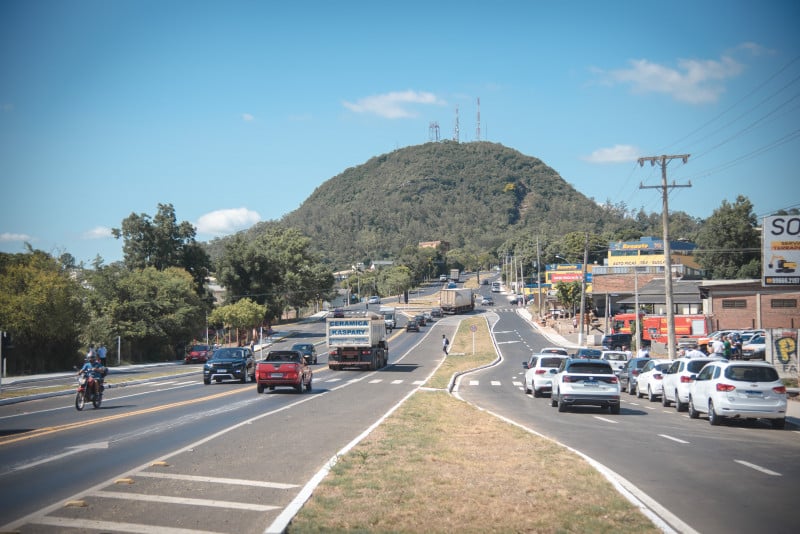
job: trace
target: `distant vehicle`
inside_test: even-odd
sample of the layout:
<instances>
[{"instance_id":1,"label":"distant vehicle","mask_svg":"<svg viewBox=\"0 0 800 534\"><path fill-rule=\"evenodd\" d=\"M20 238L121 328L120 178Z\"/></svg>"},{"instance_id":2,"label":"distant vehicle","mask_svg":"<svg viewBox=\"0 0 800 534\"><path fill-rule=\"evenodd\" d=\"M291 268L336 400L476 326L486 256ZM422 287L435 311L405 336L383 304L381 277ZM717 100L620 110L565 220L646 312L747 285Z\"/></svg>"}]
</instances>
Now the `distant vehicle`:
<instances>
[{"instance_id":1,"label":"distant vehicle","mask_svg":"<svg viewBox=\"0 0 800 534\"><path fill-rule=\"evenodd\" d=\"M430 312L432 317L435 318L439 318L443 317L443 313L440 307L433 307Z\"/></svg>"},{"instance_id":2,"label":"distant vehicle","mask_svg":"<svg viewBox=\"0 0 800 534\"><path fill-rule=\"evenodd\" d=\"M449 279L454 282L458 282L460 279L460 270L458 269L451 269L450 272Z\"/></svg>"},{"instance_id":3,"label":"distant vehicle","mask_svg":"<svg viewBox=\"0 0 800 534\"><path fill-rule=\"evenodd\" d=\"M701 370L706 364L716 360L713 358L680 358L673 361L670 367L664 372L663 383L662 406L669 407L674 401L677 412L683 412L688 409L689 391L690 385L693 379Z\"/></svg>"},{"instance_id":4,"label":"distant vehicle","mask_svg":"<svg viewBox=\"0 0 800 534\"><path fill-rule=\"evenodd\" d=\"M764 335L754 335L747 343L742 346L742 359L747 360L765 360L766 346L766 340Z\"/></svg>"},{"instance_id":5,"label":"distant vehicle","mask_svg":"<svg viewBox=\"0 0 800 534\"><path fill-rule=\"evenodd\" d=\"M624 367L627 362L628 358L628 354L626 352L618 351L612 351L604 350L601 354L600 359L607 360L614 370L616 374L620 375L619 374Z\"/></svg>"},{"instance_id":6,"label":"distant vehicle","mask_svg":"<svg viewBox=\"0 0 800 534\"><path fill-rule=\"evenodd\" d=\"M390 332L396 327L396 312L395 308L391 307L387 307L381 306L378 312L383 316L387 331Z\"/></svg>"},{"instance_id":7,"label":"distant vehicle","mask_svg":"<svg viewBox=\"0 0 800 534\"><path fill-rule=\"evenodd\" d=\"M488 285L488 279L485 278L481 280L481 285Z\"/></svg>"},{"instance_id":8,"label":"distant vehicle","mask_svg":"<svg viewBox=\"0 0 800 534\"><path fill-rule=\"evenodd\" d=\"M255 362L253 354L249 347L218 348L204 365L203 372L204 385L210 385L212 380L219 383L223 380L238 380L242 383L246 383L248 379L254 379L255 369Z\"/></svg>"},{"instance_id":9,"label":"distant vehicle","mask_svg":"<svg viewBox=\"0 0 800 534\"><path fill-rule=\"evenodd\" d=\"M430 323L434 321L434 319L431 313L427 311L426 311L422 314L426 322L426 323Z\"/></svg>"},{"instance_id":10,"label":"distant vehicle","mask_svg":"<svg viewBox=\"0 0 800 534\"><path fill-rule=\"evenodd\" d=\"M343 309L339 308L335 308L333 312L333 317L336 318L342 318L344 317L344 313Z\"/></svg>"},{"instance_id":11,"label":"distant vehicle","mask_svg":"<svg viewBox=\"0 0 800 534\"><path fill-rule=\"evenodd\" d=\"M380 304L381 302L381 300L379 296L370 296L367 302L369 304Z\"/></svg>"},{"instance_id":12,"label":"distant vehicle","mask_svg":"<svg viewBox=\"0 0 800 534\"><path fill-rule=\"evenodd\" d=\"M489 296L484 296L481 301L481 305L487 306L494 305L494 300Z\"/></svg>"},{"instance_id":13,"label":"distant vehicle","mask_svg":"<svg viewBox=\"0 0 800 534\"><path fill-rule=\"evenodd\" d=\"M746 362L718 359L705 365L690 386L689 411L690 418L695 419L707 412L710 425L720 425L725 418L745 419L757 419L761 418L770 420L773 428L784 429L787 404L786 389L774 367L766 362Z\"/></svg>"},{"instance_id":14,"label":"distant vehicle","mask_svg":"<svg viewBox=\"0 0 800 534\"><path fill-rule=\"evenodd\" d=\"M423 314L418 314L414 316L414 320L420 327L425 326L426 326L427 322Z\"/></svg>"},{"instance_id":15,"label":"distant vehicle","mask_svg":"<svg viewBox=\"0 0 800 534\"><path fill-rule=\"evenodd\" d=\"M570 356L573 358L599 359L601 359L602 351L597 349L583 347L578 349L575 353Z\"/></svg>"},{"instance_id":16,"label":"distant vehicle","mask_svg":"<svg viewBox=\"0 0 800 534\"><path fill-rule=\"evenodd\" d=\"M317 353L314 344L310 343L298 343L293 345L290 350L294 350L300 352L301 354L309 359L309 363L317 365Z\"/></svg>"},{"instance_id":17,"label":"distant vehicle","mask_svg":"<svg viewBox=\"0 0 800 534\"><path fill-rule=\"evenodd\" d=\"M442 282L447 282L448 280L448 278L446 274L443 274L439 276L439 281Z\"/></svg>"},{"instance_id":18,"label":"distant vehicle","mask_svg":"<svg viewBox=\"0 0 800 534\"><path fill-rule=\"evenodd\" d=\"M546 347L539 350L539 354L557 354L566 356L570 355L567 349L562 347Z\"/></svg>"},{"instance_id":19,"label":"distant vehicle","mask_svg":"<svg viewBox=\"0 0 800 534\"><path fill-rule=\"evenodd\" d=\"M626 390L629 395L634 395L636 390L636 381L641 369L652 359L648 357L636 357L629 360L623 369L619 374L620 386L621 390Z\"/></svg>"},{"instance_id":20,"label":"distant vehicle","mask_svg":"<svg viewBox=\"0 0 800 534\"><path fill-rule=\"evenodd\" d=\"M568 406L587 405L608 408L612 414L618 414L620 410L620 388L618 379L607 361L595 359L583 359L565 358L552 380L551 406L558 407L558 412L564 412Z\"/></svg>"},{"instance_id":21,"label":"distant vehicle","mask_svg":"<svg viewBox=\"0 0 800 534\"><path fill-rule=\"evenodd\" d=\"M492 282L491 288L491 292L500 292L501 290L501 283L498 281L494 281L496 282Z\"/></svg>"},{"instance_id":22,"label":"distant vehicle","mask_svg":"<svg viewBox=\"0 0 800 534\"><path fill-rule=\"evenodd\" d=\"M474 310L474 304L475 298L472 289L464 288L454 289L442 289L440 292L440 302L443 313L448 314L459 314Z\"/></svg>"},{"instance_id":23,"label":"distant vehicle","mask_svg":"<svg viewBox=\"0 0 800 534\"><path fill-rule=\"evenodd\" d=\"M303 388L307 391L311 391L313 375L309 366L309 357L303 355L300 351L292 350L269 351L264 360L259 361L256 370L257 392L262 394L266 389L273 390L279 386L293 387L298 392L302 392Z\"/></svg>"},{"instance_id":24,"label":"distant vehicle","mask_svg":"<svg viewBox=\"0 0 800 534\"><path fill-rule=\"evenodd\" d=\"M535 354L530 357L529 362L524 362L523 366L526 370L524 382L524 387L525 393L532 393L535 398L541 397L543 393L550 393L552 389L552 380L563 360L568 357L564 355L548 354Z\"/></svg>"},{"instance_id":25,"label":"distant vehicle","mask_svg":"<svg viewBox=\"0 0 800 534\"><path fill-rule=\"evenodd\" d=\"M184 363L188 364L193 363L205 363L210 355L213 353L212 347L204 344L190 346L184 359Z\"/></svg>"},{"instance_id":26,"label":"distant vehicle","mask_svg":"<svg viewBox=\"0 0 800 534\"><path fill-rule=\"evenodd\" d=\"M622 349L622 347L631 347L632 335L624 333L619 333L615 334L609 334L602 337L601 344L604 350L611 350L618 351Z\"/></svg>"}]
</instances>

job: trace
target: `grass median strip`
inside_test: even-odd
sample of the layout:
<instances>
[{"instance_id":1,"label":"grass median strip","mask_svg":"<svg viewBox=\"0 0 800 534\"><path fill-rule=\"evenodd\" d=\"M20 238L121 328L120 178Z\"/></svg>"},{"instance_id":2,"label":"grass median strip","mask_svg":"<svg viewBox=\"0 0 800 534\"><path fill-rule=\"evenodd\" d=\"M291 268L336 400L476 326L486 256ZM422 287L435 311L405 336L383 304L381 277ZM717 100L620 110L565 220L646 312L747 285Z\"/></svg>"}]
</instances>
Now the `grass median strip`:
<instances>
[{"instance_id":1,"label":"grass median strip","mask_svg":"<svg viewBox=\"0 0 800 534\"><path fill-rule=\"evenodd\" d=\"M339 461L291 523L288 532L362 531L367 532L659 532L652 523L581 458L550 441L528 433L454 398L444 390L453 373L488 363L496 358L485 319L473 316L462 322L452 344L451 354L427 386L437 389L420 391L413 396L367 438ZM474 355L472 351L471 324L476 324Z\"/></svg>"}]
</instances>

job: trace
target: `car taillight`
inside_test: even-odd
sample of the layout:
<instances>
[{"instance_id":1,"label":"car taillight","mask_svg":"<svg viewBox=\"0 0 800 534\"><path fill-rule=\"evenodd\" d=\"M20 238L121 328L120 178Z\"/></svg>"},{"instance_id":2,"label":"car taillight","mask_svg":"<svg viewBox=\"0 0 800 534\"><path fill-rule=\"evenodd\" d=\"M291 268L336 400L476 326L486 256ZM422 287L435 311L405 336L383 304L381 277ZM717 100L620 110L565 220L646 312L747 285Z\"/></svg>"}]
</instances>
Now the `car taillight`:
<instances>
[{"instance_id":1,"label":"car taillight","mask_svg":"<svg viewBox=\"0 0 800 534\"><path fill-rule=\"evenodd\" d=\"M547 371L543 369L539 369L535 370L535 372L536 375L541 375L546 373Z\"/></svg>"},{"instance_id":2,"label":"car taillight","mask_svg":"<svg viewBox=\"0 0 800 534\"><path fill-rule=\"evenodd\" d=\"M682 375L680 378L680 382L683 383L690 383L692 382L692 378L690 376Z\"/></svg>"},{"instance_id":3,"label":"car taillight","mask_svg":"<svg viewBox=\"0 0 800 534\"><path fill-rule=\"evenodd\" d=\"M563 380L563 382L571 382L573 381L571 376L567 375L564 375Z\"/></svg>"},{"instance_id":4,"label":"car taillight","mask_svg":"<svg viewBox=\"0 0 800 534\"><path fill-rule=\"evenodd\" d=\"M716 390L722 392L728 392L736 390L735 386L727 384L719 383L717 384L716 385Z\"/></svg>"},{"instance_id":5,"label":"car taillight","mask_svg":"<svg viewBox=\"0 0 800 534\"><path fill-rule=\"evenodd\" d=\"M635 369L631 371L633 376L638 376L639 373L640 375L640 371L639 369Z\"/></svg>"},{"instance_id":6,"label":"car taillight","mask_svg":"<svg viewBox=\"0 0 800 534\"><path fill-rule=\"evenodd\" d=\"M785 394L786 392L786 387L784 386L777 386L773 388L773 392L780 394Z\"/></svg>"},{"instance_id":7,"label":"car taillight","mask_svg":"<svg viewBox=\"0 0 800 534\"><path fill-rule=\"evenodd\" d=\"M660 374L654 374L653 377L653 379L658 380L660 380L664 377Z\"/></svg>"}]
</instances>

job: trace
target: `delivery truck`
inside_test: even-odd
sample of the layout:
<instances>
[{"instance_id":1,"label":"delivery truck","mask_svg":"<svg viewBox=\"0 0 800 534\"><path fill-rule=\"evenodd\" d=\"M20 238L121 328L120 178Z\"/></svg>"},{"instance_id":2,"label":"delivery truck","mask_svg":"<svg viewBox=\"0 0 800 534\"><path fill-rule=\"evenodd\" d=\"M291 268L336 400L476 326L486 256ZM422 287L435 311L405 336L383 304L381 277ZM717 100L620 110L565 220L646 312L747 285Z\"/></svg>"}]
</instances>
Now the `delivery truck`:
<instances>
[{"instance_id":1,"label":"delivery truck","mask_svg":"<svg viewBox=\"0 0 800 534\"><path fill-rule=\"evenodd\" d=\"M330 316L326 318L326 337L328 348L328 365L331 370L340 370L346 368L355 368L373 370L379 369L387 365L389 352L384 316L370 311L345 312L344 317L334 317Z\"/></svg>"},{"instance_id":2,"label":"delivery truck","mask_svg":"<svg viewBox=\"0 0 800 534\"><path fill-rule=\"evenodd\" d=\"M474 310L474 305L475 297L472 289L464 288L449 288L440 290L440 307L445 314L456 314L465 313Z\"/></svg>"}]
</instances>

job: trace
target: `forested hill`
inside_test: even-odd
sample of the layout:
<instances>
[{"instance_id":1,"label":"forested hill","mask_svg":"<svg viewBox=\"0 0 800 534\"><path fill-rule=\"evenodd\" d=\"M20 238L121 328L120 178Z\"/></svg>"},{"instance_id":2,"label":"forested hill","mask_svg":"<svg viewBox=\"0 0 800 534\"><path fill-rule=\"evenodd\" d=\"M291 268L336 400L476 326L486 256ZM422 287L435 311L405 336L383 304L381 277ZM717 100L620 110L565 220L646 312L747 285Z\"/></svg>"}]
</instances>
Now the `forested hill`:
<instances>
[{"instance_id":1,"label":"forested hill","mask_svg":"<svg viewBox=\"0 0 800 534\"><path fill-rule=\"evenodd\" d=\"M405 247L423 241L444 240L453 248L465 247L482 251L496 251L501 244L523 233L527 235L560 236L573 231L588 231L599 234L617 231L624 227L619 210L603 208L576 190L540 160L495 143L483 142L460 143L445 141L408 147L375 157L361 165L350 168L321 184L298 209L284 216L281 223L297 228L313 239L313 246L332 266L345 266L357 261L393 258ZM273 222L259 224L247 231L251 237Z\"/></svg>"}]
</instances>

